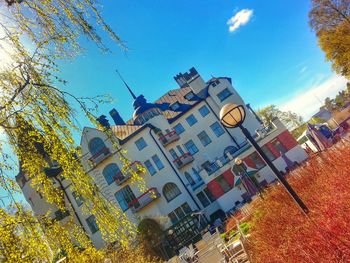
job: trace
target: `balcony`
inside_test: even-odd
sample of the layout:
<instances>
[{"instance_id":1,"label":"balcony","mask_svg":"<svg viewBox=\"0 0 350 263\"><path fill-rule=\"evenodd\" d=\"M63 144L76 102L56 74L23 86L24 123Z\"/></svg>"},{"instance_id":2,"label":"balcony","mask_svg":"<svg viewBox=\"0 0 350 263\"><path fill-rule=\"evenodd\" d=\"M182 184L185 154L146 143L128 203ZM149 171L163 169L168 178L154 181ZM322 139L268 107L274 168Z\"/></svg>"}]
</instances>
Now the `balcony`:
<instances>
[{"instance_id":1,"label":"balcony","mask_svg":"<svg viewBox=\"0 0 350 263\"><path fill-rule=\"evenodd\" d=\"M133 212L137 212L148 205L152 202L160 197L160 194L156 188L151 188L148 190L140 196L131 201L128 205L131 209Z\"/></svg>"},{"instance_id":2,"label":"balcony","mask_svg":"<svg viewBox=\"0 0 350 263\"><path fill-rule=\"evenodd\" d=\"M135 173L139 173L141 172L139 168L139 167L143 165L140 162L136 161L132 163L127 167L125 168L126 172L125 173L119 172L115 177L114 175L114 179L117 185L119 186L121 185L129 179L130 179L135 171Z\"/></svg>"},{"instance_id":3,"label":"balcony","mask_svg":"<svg viewBox=\"0 0 350 263\"><path fill-rule=\"evenodd\" d=\"M184 154L179 157L172 162L177 166L178 170L179 169L190 163L194 160L193 156L188 152Z\"/></svg>"},{"instance_id":4,"label":"balcony","mask_svg":"<svg viewBox=\"0 0 350 263\"><path fill-rule=\"evenodd\" d=\"M163 146L165 146L175 141L179 140L180 137L179 136L176 132L175 130L173 131L172 131L166 134L159 137L159 139L161 142Z\"/></svg>"},{"instance_id":5,"label":"balcony","mask_svg":"<svg viewBox=\"0 0 350 263\"><path fill-rule=\"evenodd\" d=\"M204 170L206 171L209 176L217 171L222 167L231 161L233 158L231 154L226 154L228 155L224 155L218 158L213 162L209 162L209 161L204 164L206 165L202 165Z\"/></svg>"},{"instance_id":6,"label":"balcony","mask_svg":"<svg viewBox=\"0 0 350 263\"><path fill-rule=\"evenodd\" d=\"M142 167L143 169L143 164L142 166L141 162L137 161L132 162L129 166L128 166L124 169L128 172L126 173L134 173L132 172L138 173L143 172L139 169Z\"/></svg>"},{"instance_id":7,"label":"balcony","mask_svg":"<svg viewBox=\"0 0 350 263\"><path fill-rule=\"evenodd\" d=\"M256 130L256 132L253 136L254 139L258 141L264 138L270 134L277 129L277 126L272 122L267 125L268 126L263 126L259 129Z\"/></svg>"},{"instance_id":8,"label":"balcony","mask_svg":"<svg viewBox=\"0 0 350 263\"><path fill-rule=\"evenodd\" d=\"M124 176L122 172L119 172L115 177L114 175L114 179L117 185L119 186L121 185L129 179L131 178L131 174L129 173L125 175Z\"/></svg>"},{"instance_id":9,"label":"balcony","mask_svg":"<svg viewBox=\"0 0 350 263\"><path fill-rule=\"evenodd\" d=\"M110 156L111 156L111 152L110 152L109 148L105 147L98 152L89 158L89 162L90 160L95 166L97 165Z\"/></svg>"}]
</instances>

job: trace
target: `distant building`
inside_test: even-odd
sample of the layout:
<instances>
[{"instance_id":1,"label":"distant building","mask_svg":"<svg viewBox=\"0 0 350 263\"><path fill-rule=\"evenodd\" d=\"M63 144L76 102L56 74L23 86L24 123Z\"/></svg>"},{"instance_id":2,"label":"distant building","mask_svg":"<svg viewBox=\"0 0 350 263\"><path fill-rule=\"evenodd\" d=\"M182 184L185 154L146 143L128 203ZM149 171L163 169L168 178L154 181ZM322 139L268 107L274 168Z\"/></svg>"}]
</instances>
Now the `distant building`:
<instances>
[{"instance_id":1,"label":"distant building","mask_svg":"<svg viewBox=\"0 0 350 263\"><path fill-rule=\"evenodd\" d=\"M312 118L319 118L323 120L325 121L323 122L325 122L329 121L332 117L332 113L324 107L321 107L318 112L313 115Z\"/></svg>"},{"instance_id":2,"label":"distant building","mask_svg":"<svg viewBox=\"0 0 350 263\"><path fill-rule=\"evenodd\" d=\"M111 127L122 148L127 150L127 157L134 162L138 162L147 168L147 173L143 175L148 188L147 192L141 192L136 183L131 183L129 175L121 173L121 163L111 142L103 132L94 128L84 127L81 143L83 157L82 162L84 167L92 176L109 201L120 207L135 224L144 218L153 218L161 222L166 229L194 211L202 211L208 221L214 220L219 216L233 209L250 196L242 185L234 186L238 177L234 172L234 159L239 156L248 168L257 170L256 179L263 186L276 179L271 171L253 148L249 145L239 129L227 129L220 124L219 113L222 106L230 102L244 105L246 112L245 126L255 137L267 155L281 171L285 171L286 164L281 156L281 152L286 154L292 161L301 162L307 158L306 153L280 121L276 118L270 128L263 128L253 111L243 100L232 85L231 79L227 77L219 77L204 81L195 69L191 68L189 72L174 77L180 88L168 91L154 103L149 103L143 95L136 96L128 87L134 100L133 104L134 112L132 119L125 121L121 118L117 110L113 109L110 113L115 123ZM83 215L78 204L83 201L78 199L69 190L69 182L64 182L81 221L96 247L103 247L101 235L91 215ZM48 210L44 200L28 185L22 174L17 177L24 194L34 211L40 215ZM102 117L99 121L107 126L106 118ZM90 160L95 164L91 169Z\"/></svg>"}]
</instances>

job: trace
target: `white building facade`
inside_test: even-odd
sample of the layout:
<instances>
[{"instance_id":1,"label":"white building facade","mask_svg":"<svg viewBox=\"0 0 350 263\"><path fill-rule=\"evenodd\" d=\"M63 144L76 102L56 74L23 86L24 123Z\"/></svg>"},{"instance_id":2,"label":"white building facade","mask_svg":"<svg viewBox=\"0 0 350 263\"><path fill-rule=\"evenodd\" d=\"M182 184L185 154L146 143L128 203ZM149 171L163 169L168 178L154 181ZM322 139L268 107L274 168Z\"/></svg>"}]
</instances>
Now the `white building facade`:
<instances>
[{"instance_id":1,"label":"white building facade","mask_svg":"<svg viewBox=\"0 0 350 263\"><path fill-rule=\"evenodd\" d=\"M220 124L219 113L222 106L228 103L243 104L246 112L245 126L256 139L267 155L282 173L286 171L287 163L281 155L287 156L291 161L301 163L308 156L280 121L276 119L269 127L263 127L258 117L234 89L230 78L225 77L213 78L205 82L195 69L191 68L188 72L174 76L180 88L169 91L154 103L148 103L143 95L137 96L129 89L134 100L134 114L131 120L125 122L114 108L110 113L114 123L110 127L117 138L122 149L127 151L126 156L132 161L132 165L142 164L148 172L142 174L148 190L141 193L138 183L130 181L130 174L122 174L122 164L112 143L104 132L93 128L84 128L81 141L82 161L84 167L93 177L106 198L122 209L136 225L144 218L153 218L162 224L165 229L195 211L201 211L209 222L226 213L233 210L243 202L250 199L250 195L242 184L237 183L239 178L234 169L234 159L239 156L249 170L255 171L254 177L263 186L275 180L272 172L257 153L249 144L239 129L227 129ZM98 249L104 245L93 216L82 214L79 207L81 200L69 191L69 182L64 182L69 196L80 222ZM48 207L44 200L33 190L20 173L17 179L25 196L35 212L39 214L45 213ZM108 127L106 120L102 117L102 123Z\"/></svg>"}]
</instances>

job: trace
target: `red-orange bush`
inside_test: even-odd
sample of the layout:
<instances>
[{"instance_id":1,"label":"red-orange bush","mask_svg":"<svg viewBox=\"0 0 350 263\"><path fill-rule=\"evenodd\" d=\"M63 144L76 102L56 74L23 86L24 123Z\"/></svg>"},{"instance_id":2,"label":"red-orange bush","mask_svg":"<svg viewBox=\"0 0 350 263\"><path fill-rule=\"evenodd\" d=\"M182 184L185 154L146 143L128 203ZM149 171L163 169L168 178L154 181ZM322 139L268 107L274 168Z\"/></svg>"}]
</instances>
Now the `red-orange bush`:
<instances>
[{"instance_id":1,"label":"red-orange bush","mask_svg":"<svg viewBox=\"0 0 350 263\"><path fill-rule=\"evenodd\" d=\"M264 200L259 199L253 200L254 212L251 233L248 244L249 253L253 262L344 262L350 262L350 144L341 142L325 152L313 157L302 167L294 171L288 176L288 180L310 209L308 217L304 216L280 184L272 186L267 190Z\"/></svg>"}]
</instances>

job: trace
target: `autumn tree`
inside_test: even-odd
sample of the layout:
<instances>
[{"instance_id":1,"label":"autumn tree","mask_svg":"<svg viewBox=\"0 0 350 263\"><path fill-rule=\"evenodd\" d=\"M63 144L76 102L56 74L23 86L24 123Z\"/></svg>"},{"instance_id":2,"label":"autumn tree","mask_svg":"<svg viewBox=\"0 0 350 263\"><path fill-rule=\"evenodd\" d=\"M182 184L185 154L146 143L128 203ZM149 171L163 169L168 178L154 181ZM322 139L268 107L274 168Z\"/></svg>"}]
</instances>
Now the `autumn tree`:
<instances>
[{"instance_id":1,"label":"autumn tree","mask_svg":"<svg viewBox=\"0 0 350 263\"><path fill-rule=\"evenodd\" d=\"M344 89L343 91L341 91L336 95L335 100L335 104L338 110L339 109L340 109L345 106L347 100L346 99L346 93Z\"/></svg>"},{"instance_id":2,"label":"autumn tree","mask_svg":"<svg viewBox=\"0 0 350 263\"><path fill-rule=\"evenodd\" d=\"M274 118L278 118L289 128L295 128L299 126L303 123L302 117L295 113L290 111L282 111L275 105L270 105L258 110L257 113L262 120L265 124L271 123Z\"/></svg>"},{"instance_id":3,"label":"autumn tree","mask_svg":"<svg viewBox=\"0 0 350 263\"><path fill-rule=\"evenodd\" d=\"M94 0L0 0L0 52L2 59L0 70L0 128L4 136L0 144L0 187L4 188L11 195L18 190L11 174L22 169L30 179L31 187L42 194L46 200L62 210L67 209L62 190L54 186L54 181L46 176L43 168L50 166L48 159L57 162L62 169L61 178L69 180L72 184L71 188L86 200L83 211L94 215L101 232L107 242L119 241L124 250L128 248L128 240L135 235L135 230L122 211L106 200L91 176L84 171L79 160L80 153L73 139L73 132L78 130L75 119L76 109L82 111L95 124L94 111L99 103L106 101L102 95L92 98L80 98L63 88L67 81L58 77L59 69L56 64L57 59L72 59L84 50L78 40L82 37L86 37L95 43L104 52L111 50L105 44L107 35L125 51L125 46L119 37L103 19L98 2ZM12 213L5 209L0 209L0 256L10 262L18 262L20 258L24 262L48 261L49 253L56 253L63 249L67 254L78 252L71 241L72 238L87 251L98 254L87 240L82 230L73 226L65 230L47 218L38 221L17 202L13 200L11 207L16 211ZM118 141L109 128L104 130L119 150ZM122 151L117 151L125 165L129 162ZM35 253L35 248L42 248L42 253ZM45 156L38 149L38 145L44 150ZM99 261L96 258L85 262ZM23 242L28 244L19 247ZM23 220L24 216L31 220ZM131 171L137 177L135 171Z\"/></svg>"},{"instance_id":4,"label":"autumn tree","mask_svg":"<svg viewBox=\"0 0 350 263\"><path fill-rule=\"evenodd\" d=\"M332 66L335 71L336 72L350 79L350 4L349 0L312 0L312 6L309 15L311 28L314 30L318 38L319 45L325 53L327 60L332 62Z\"/></svg>"},{"instance_id":5,"label":"autumn tree","mask_svg":"<svg viewBox=\"0 0 350 263\"><path fill-rule=\"evenodd\" d=\"M326 99L325 97L324 105L326 109L330 112L333 112L335 108L334 105L334 100L329 98L328 96Z\"/></svg>"}]
</instances>

